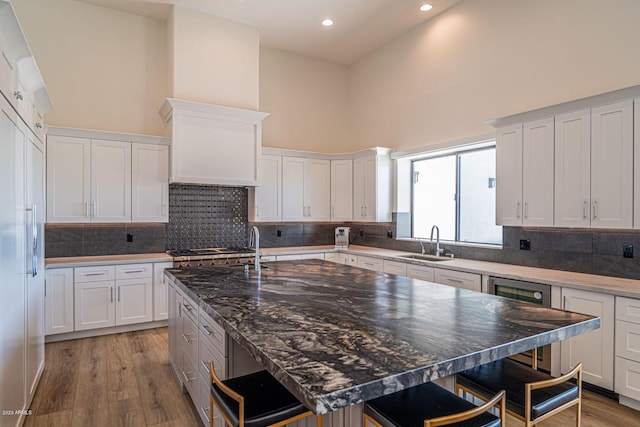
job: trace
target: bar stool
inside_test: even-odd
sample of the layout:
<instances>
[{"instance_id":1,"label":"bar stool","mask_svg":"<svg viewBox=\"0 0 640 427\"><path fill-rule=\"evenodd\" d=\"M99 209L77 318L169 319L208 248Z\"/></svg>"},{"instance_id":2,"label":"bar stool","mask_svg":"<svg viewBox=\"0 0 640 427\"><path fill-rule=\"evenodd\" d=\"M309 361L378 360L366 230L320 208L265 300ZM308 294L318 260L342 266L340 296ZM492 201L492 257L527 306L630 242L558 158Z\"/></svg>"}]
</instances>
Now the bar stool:
<instances>
[{"instance_id":1,"label":"bar stool","mask_svg":"<svg viewBox=\"0 0 640 427\"><path fill-rule=\"evenodd\" d=\"M243 376L222 381L215 373L213 361L210 361L210 377L211 381L210 398L210 427L214 425L213 407L218 407L223 417L226 425L234 427L278 427L314 415L301 403L281 384L265 370ZM322 427L322 418L318 414L317 419L317 427Z\"/></svg>"},{"instance_id":2,"label":"bar stool","mask_svg":"<svg viewBox=\"0 0 640 427\"><path fill-rule=\"evenodd\" d=\"M482 406L476 406L432 382L428 382L417 386L364 402L363 426L368 427L369 423L379 427L412 427L416 426L433 427L451 425L458 427L505 427L505 417L504 406L505 392L501 391ZM488 412L494 406L500 406L500 418Z\"/></svg>"},{"instance_id":3,"label":"bar stool","mask_svg":"<svg viewBox=\"0 0 640 427\"><path fill-rule=\"evenodd\" d=\"M534 348L533 355L533 368L507 358L476 367L457 374L456 381L456 392L464 391L486 401L496 389L506 389L506 412L525 422L526 427L532 426L572 406L576 406L576 426L579 427L581 423L582 370L582 364L578 364L575 368L566 374L556 378L535 369L537 358L537 352ZM576 377L575 385L571 380Z\"/></svg>"}]
</instances>

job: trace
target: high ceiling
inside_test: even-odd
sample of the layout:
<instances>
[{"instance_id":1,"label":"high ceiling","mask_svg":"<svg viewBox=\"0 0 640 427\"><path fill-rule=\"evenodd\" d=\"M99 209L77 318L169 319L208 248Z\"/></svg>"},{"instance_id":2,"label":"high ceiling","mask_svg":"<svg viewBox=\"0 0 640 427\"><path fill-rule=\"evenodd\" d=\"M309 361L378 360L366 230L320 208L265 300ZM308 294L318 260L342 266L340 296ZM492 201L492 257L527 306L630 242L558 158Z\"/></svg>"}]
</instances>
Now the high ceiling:
<instances>
[{"instance_id":1,"label":"high ceiling","mask_svg":"<svg viewBox=\"0 0 640 427\"><path fill-rule=\"evenodd\" d=\"M313 57L332 62L349 65L354 63L374 50L409 30L441 13L463 0L253 0L79 0L84 2L162 20L168 16L172 3L260 28L261 45ZM424 3L433 4L432 11L422 12L417 8ZM329 18L334 21L333 27L322 27L321 20Z\"/></svg>"}]
</instances>

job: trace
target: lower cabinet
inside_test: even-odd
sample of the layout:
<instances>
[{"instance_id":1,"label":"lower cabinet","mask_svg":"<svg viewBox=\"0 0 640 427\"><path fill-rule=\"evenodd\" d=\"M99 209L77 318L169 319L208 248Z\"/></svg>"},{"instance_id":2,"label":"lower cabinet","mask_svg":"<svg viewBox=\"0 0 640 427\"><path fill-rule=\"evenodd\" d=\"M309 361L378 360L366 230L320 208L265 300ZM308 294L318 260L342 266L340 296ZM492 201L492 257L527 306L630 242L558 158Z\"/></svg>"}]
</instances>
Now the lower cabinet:
<instances>
[{"instance_id":1,"label":"lower cabinet","mask_svg":"<svg viewBox=\"0 0 640 427\"><path fill-rule=\"evenodd\" d=\"M615 356L615 392L621 396L620 402L625 404L625 398L633 399L640 402L640 300L622 297L616 297Z\"/></svg>"},{"instance_id":2,"label":"lower cabinet","mask_svg":"<svg viewBox=\"0 0 640 427\"><path fill-rule=\"evenodd\" d=\"M165 262L161 263L153 263L153 320L156 321L168 319L168 282L163 270L167 268L172 268L173 264L172 262Z\"/></svg>"},{"instance_id":3,"label":"lower cabinet","mask_svg":"<svg viewBox=\"0 0 640 427\"><path fill-rule=\"evenodd\" d=\"M346 253L338 252L327 252L324 254L325 260L341 264L348 265L357 266L358 262L358 257L355 255Z\"/></svg>"},{"instance_id":4,"label":"lower cabinet","mask_svg":"<svg viewBox=\"0 0 640 427\"><path fill-rule=\"evenodd\" d=\"M407 276L407 263L401 262L396 261L384 260L383 265L383 272L403 276Z\"/></svg>"},{"instance_id":5,"label":"lower cabinet","mask_svg":"<svg viewBox=\"0 0 640 427\"><path fill-rule=\"evenodd\" d=\"M358 264L357 265L358 267L375 271L382 272L384 269L384 264L382 259L378 258L363 256L358 256L357 259Z\"/></svg>"},{"instance_id":6,"label":"lower cabinet","mask_svg":"<svg viewBox=\"0 0 640 427\"><path fill-rule=\"evenodd\" d=\"M61 268L59 269L50 269L46 270L45 286L45 335L50 335L62 333L73 332L74 328L74 275L73 268Z\"/></svg>"},{"instance_id":7,"label":"lower cabinet","mask_svg":"<svg viewBox=\"0 0 640 427\"><path fill-rule=\"evenodd\" d=\"M406 268L408 277L422 280L430 282L434 282L435 278L435 273L433 267L423 266L411 264L407 264Z\"/></svg>"},{"instance_id":8,"label":"lower cabinet","mask_svg":"<svg viewBox=\"0 0 640 427\"><path fill-rule=\"evenodd\" d=\"M613 391L614 378L614 296L595 292L566 288L562 288L563 309L584 314L601 317L601 327L597 330L582 334L561 342L561 373L566 373L578 363L583 363L583 377L584 381Z\"/></svg>"},{"instance_id":9,"label":"lower cabinet","mask_svg":"<svg viewBox=\"0 0 640 427\"><path fill-rule=\"evenodd\" d=\"M434 283L442 284L474 291L481 292L481 275L479 274L456 271L438 268L434 268Z\"/></svg>"}]
</instances>

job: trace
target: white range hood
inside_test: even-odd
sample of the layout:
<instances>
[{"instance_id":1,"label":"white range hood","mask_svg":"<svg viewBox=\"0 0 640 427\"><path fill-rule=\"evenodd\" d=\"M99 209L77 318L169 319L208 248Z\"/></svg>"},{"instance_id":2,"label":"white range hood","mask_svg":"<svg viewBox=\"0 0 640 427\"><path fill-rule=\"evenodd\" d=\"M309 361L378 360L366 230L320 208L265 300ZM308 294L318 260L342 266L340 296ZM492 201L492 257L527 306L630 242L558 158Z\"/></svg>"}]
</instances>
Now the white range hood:
<instances>
[{"instance_id":1,"label":"white range hood","mask_svg":"<svg viewBox=\"0 0 640 427\"><path fill-rule=\"evenodd\" d=\"M170 162L170 182L235 186L257 186L261 152L261 122L269 113L167 98L160 111L162 117L172 139Z\"/></svg>"}]
</instances>

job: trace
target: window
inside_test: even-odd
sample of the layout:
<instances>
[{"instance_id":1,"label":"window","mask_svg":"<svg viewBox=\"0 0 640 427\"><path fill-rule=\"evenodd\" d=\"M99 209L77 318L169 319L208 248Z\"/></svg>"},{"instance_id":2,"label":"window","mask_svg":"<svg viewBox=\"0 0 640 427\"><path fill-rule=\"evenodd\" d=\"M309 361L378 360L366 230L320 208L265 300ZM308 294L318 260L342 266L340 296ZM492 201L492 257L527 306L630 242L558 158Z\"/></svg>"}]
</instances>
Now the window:
<instances>
[{"instance_id":1,"label":"window","mask_svg":"<svg viewBox=\"0 0 640 427\"><path fill-rule=\"evenodd\" d=\"M495 204L496 199L495 178L495 142L491 145L484 145L452 151L439 155L412 161L412 234L414 238L430 238L432 225L437 225L440 231L440 239L473 243L502 244L502 227L495 225Z\"/></svg>"}]
</instances>

